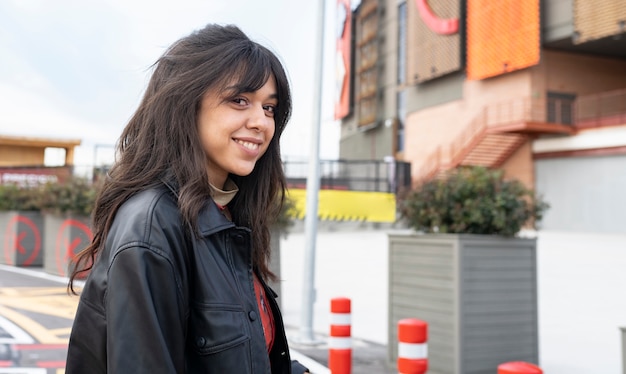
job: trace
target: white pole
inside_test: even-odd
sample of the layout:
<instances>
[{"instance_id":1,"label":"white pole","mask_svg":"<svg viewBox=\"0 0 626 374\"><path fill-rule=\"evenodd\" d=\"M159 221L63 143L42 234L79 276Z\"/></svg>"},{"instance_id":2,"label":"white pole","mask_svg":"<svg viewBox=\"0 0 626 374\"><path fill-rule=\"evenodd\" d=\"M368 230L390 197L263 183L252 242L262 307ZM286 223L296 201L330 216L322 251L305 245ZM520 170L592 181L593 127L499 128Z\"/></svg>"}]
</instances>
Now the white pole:
<instances>
[{"instance_id":1,"label":"white pole","mask_svg":"<svg viewBox=\"0 0 626 374\"><path fill-rule=\"evenodd\" d=\"M306 194L305 235L305 250L303 274L303 284L300 332L298 342L305 344L314 344L318 343L314 337L313 330L313 305L315 301L314 275L315 269L315 259L317 228L318 197L320 186L320 161L319 157L320 149L320 131L322 104L321 102L323 83L324 45L325 11L325 0L320 0L318 14L318 32L316 49L317 53L315 78L314 111L311 132L311 150L309 158Z\"/></svg>"}]
</instances>

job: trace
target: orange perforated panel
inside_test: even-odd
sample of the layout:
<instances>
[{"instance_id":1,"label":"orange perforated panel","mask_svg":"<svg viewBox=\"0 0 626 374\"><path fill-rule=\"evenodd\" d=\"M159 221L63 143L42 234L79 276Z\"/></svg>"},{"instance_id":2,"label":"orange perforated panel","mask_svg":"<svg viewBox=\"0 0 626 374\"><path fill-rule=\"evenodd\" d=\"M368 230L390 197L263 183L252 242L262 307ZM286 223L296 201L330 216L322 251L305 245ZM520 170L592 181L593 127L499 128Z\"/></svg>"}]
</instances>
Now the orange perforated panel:
<instances>
[{"instance_id":1,"label":"orange perforated panel","mask_svg":"<svg viewBox=\"0 0 626 374\"><path fill-rule=\"evenodd\" d=\"M539 0L467 0L467 75L469 79L482 79L521 69L538 64L540 56L540 25Z\"/></svg>"},{"instance_id":2,"label":"orange perforated panel","mask_svg":"<svg viewBox=\"0 0 626 374\"><path fill-rule=\"evenodd\" d=\"M337 19L338 17L335 63L336 94L335 109L335 119L341 119L347 116L350 111L350 85L351 71L352 15L350 4L350 0L337 0Z\"/></svg>"},{"instance_id":3,"label":"orange perforated panel","mask_svg":"<svg viewBox=\"0 0 626 374\"><path fill-rule=\"evenodd\" d=\"M461 69L461 41L458 28L461 7L460 0L407 0L407 82L421 83Z\"/></svg>"},{"instance_id":4,"label":"orange perforated panel","mask_svg":"<svg viewBox=\"0 0 626 374\"><path fill-rule=\"evenodd\" d=\"M379 60L377 35L379 27L378 6L378 0L362 0L356 20L356 31L357 61L354 67L358 76L355 89L357 102L358 126L370 126L376 123L377 118L378 92L379 88L378 79L378 60Z\"/></svg>"},{"instance_id":5,"label":"orange perforated panel","mask_svg":"<svg viewBox=\"0 0 626 374\"><path fill-rule=\"evenodd\" d=\"M574 0L574 27L576 34L574 38L574 43L578 44L597 39L610 36L619 35L622 31L623 23L626 22L626 0L588 0L584 1L578 0Z\"/></svg>"}]
</instances>

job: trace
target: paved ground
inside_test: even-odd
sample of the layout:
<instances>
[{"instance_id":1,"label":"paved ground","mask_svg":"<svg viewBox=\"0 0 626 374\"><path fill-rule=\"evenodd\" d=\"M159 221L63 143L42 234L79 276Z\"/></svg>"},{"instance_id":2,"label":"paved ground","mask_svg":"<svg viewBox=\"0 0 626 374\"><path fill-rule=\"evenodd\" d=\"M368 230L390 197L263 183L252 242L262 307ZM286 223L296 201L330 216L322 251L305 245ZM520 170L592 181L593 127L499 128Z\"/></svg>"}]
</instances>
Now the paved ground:
<instances>
[{"instance_id":1,"label":"paved ground","mask_svg":"<svg viewBox=\"0 0 626 374\"><path fill-rule=\"evenodd\" d=\"M78 298L68 296L65 287L67 279L47 274L40 268L18 268L0 264L0 348L4 347L3 343L8 342L17 354L14 358L16 367L10 368L0 368L0 374L64 374L64 362L67 349L67 340ZM292 351L292 356L310 368L313 374L331 374L327 367L328 355L327 337L318 335L319 344L314 345L297 343L298 330L293 327L287 327L287 334ZM352 373L370 373L385 374L394 372L386 363L386 346L353 338L353 360Z\"/></svg>"},{"instance_id":2,"label":"paved ground","mask_svg":"<svg viewBox=\"0 0 626 374\"><path fill-rule=\"evenodd\" d=\"M387 346L354 338L352 340L353 347L352 352L352 373L356 374L365 373L387 374L398 373L387 363ZM329 351L326 336L317 335L315 339L319 339L321 343L316 345L306 344L299 344L297 337L297 330L288 328L287 333L291 349L308 357L327 369ZM313 374L326 374L315 372L316 367L309 367Z\"/></svg>"},{"instance_id":3,"label":"paved ground","mask_svg":"<svg viewBox=\"0 0 626 374\"><path fill-rule=\"evenodd\" d=\"M15 353L11 364L4 362L2 366L10 365L16 367L0 367L0 373L21 374L63 374L67 349L67 341L78 298L68 296L65 287L66 281L59 277L46 275L41 269L29 269L0 265L0 342L4 347L10 347Z\"/></svg>"}]
</instances>

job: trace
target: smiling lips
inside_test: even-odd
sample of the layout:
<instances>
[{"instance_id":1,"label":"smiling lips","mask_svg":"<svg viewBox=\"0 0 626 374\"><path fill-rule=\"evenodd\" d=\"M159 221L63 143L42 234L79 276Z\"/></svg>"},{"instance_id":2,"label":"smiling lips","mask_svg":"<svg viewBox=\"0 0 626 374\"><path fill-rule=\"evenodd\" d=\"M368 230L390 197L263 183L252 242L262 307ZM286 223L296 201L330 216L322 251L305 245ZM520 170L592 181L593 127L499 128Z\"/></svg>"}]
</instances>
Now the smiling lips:
<instances>
[{"instance_id":1,"label":"smiling lips","mask_svg":"<svg viewBox=\"0 0 626 374\"><path fill-rule=\"evenodd\" d=\"M247 149L254 151L254 150L258 150L258 149L260 145L259 143L253 143L253 142L236 139L235 140L236 142L241 145Z\"/></svg>"}]
</instances>

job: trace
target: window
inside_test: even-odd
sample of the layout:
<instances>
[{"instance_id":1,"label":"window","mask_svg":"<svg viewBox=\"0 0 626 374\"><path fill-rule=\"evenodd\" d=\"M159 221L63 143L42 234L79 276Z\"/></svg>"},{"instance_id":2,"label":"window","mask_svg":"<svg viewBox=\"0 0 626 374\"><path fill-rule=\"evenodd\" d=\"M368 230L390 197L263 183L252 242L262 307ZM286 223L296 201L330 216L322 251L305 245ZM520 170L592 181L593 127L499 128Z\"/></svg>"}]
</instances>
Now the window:
<instances>
[{"instance_id":1,"label":"window","mask_svg":"<svg viewBox=\"0 0 626 374\"><path fill-rule=\"evenodd\" d=\"M405 83L406 79L406 71L407 27L407 19L406 2L402 2L402 3L398 5L398 44L397 61L398 59L397 68L397 83L401 85Z\"/></svg>"},{"instance_id":2,"label":"window","mask_svg":"<svg viewBox=\"0 0 626 374\"><path fill-rule=\"evenodd\" d=\"M554 123L573 125L574 121L574 106L576 95L567 93L547 92L547 99L546 107L547 115L547 122Z\"/></svg>"},{"instance_id":3,"label":"window","mask_svg":"<svg viewBox=\"0 0 626 374\"><path fill-rule=\"evenodd\" d=\"M66 161L66 149L62 148L50 147L46 147L44 150L44 166L50 167L59 166L64 166Z\"/></svg>"},{"instance_id":4,"label":"window","mask_svg":"<svg viewBox=\"0 0 626 374\"><path fill-rule=\"evenodd\" d=\"M397 109L396 107L397 115L396 143L396 152L400 152L404 151L404 145L405 137L404 128L406 113L406 91L399 91L397 94Z\"/></svg>"}]
</instances>

